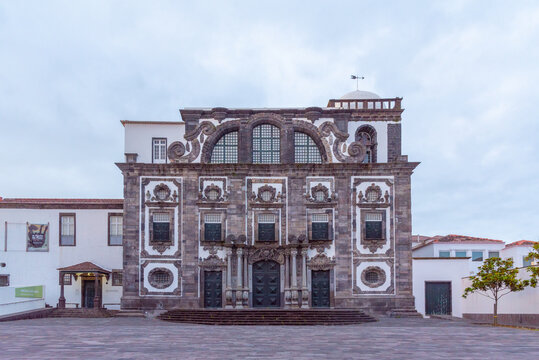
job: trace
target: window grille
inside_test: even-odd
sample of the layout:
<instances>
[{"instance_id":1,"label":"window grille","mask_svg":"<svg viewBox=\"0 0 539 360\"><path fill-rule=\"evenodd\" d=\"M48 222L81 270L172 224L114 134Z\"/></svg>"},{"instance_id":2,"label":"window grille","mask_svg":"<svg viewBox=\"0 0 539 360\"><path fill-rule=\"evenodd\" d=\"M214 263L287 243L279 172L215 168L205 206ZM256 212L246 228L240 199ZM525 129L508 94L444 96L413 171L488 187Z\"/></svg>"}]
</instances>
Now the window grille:
<instances>
[{"instance_id":1,"label":"window grille","mask_svg":"<svg viewBox=\"0 0 539 360\"><path fill-rule=\"evenodd\" d=\"M379 195L378 191L374 190L370 190L366 192L366 197L368 202L375 202L379 199Z\"/></svg>"},{"instance_id":2,"label":"window grille","mask_svg":"<svg viewBox=\"0 0 539 360\"><path fill-rule=\"evenodd\" d=\"M316 192L315 193L315 201L318 202L324 202L326 200L326 196L324 192L322 191L318 191Z\"/></svg>"},{"instance_id":3,"label":"window grille","mask_svg":"<svg viewBox=\"0 0 539 360\"><path fill-rule=\"evenodd\" d=\"M158 138L160 139L153 139L153 162L156 163L165 163L166 161L166 144L167 140L163 138Z\"/></svg>"},{"instance_id":4,"label":"window grille","mask_svg":"<svg viewBox=\"0 0 539 360\"><path fill-rule=\"evenodd\" d=\"M320 152L318 147L312 138L308 135L304 133L300 132L294 132L295 163L322 163Z\"/></svg>"},{"instance_id":5,"label":"window grille","mask_svg":"<svg viewBox=\"0 0 539 360\"><path fill-rule=\"evenodd\" d=\"M261 197L263 201L268 202L271 200L272 196L272 192L268 191L264 191L261 193Z\"/></svg>"},{"instance_id":6,"label":"window grille","mask_svg":"<svg viewBox=\"0 0 539 360\"><path fill-rule=\"evenodd\" d=\"M381 222L382 220L382 214L380 213L366 213L365 216L365 221L377 221Z\"/></svg>"},{"instance_id":7,"label":"window grille","mask_svg":"<svg viewBox=\"0 0 539 360\"><path fill-rule=\"evenodd\" d=\"M373 284L377 283L379 280L379 276L378 272L374 271L369 271L365 273L365 279L368 283Z\"/></svg>"},{"instance_id":8,"label":"window grille","mask_svg":"<svg viewBox=\"0 0 539 360\"><path fill-rule=\"evenodd\" d=\"M208 190L207 196L208 200L214 201L218 199L219 195L219 192L216 190L210 190L209 192Z\"/></svg>"},{"instance_id":9,"label":"window grille","mask_svg":"<svg viewBox=\"0 0 539 360\"><path fill-rule=\"evenodd\" d=\"M252 141L253 148L252 152L253 158L253 163L272 164L280 163L280 129L277 127L270 124L263 124L253 128Z\"/></svg>"},{"instance_id":10,"label":"window grille","mask_svg":"<svg viewBox=\"0 0 539 360\"><path fill-rule=\"evenodd\" d=\"M313 214L312 217L312 222L323 222L327 223L328 221L328 214Z\"/></svg>"},{"instance_id":11,"label":"window grille","mask_svg":"<svg viewBox=\"0 0 539 360\"><path fill-rule=\"evenodd\" d=\"M258 223L275 223L275 215L273 214L259 214L258 217Z\"/></svg>"},{"instance_id":12,"label":"window grille","mask_svg":"<svg viewBox=\"0 0 539 360\"><path fill-rule=\"evenodd\" d=\"M170 218L168 213L154 213L153 216L153 222L170 222Z\"/></svg>"},{"instance_id":13,"label":"window grille","mask_svg":"<svg viewBox=\"0 0 539 360\"><path fill-rule=\"evenodd\" d=\"M166 284L170 282L170 276L168 272L162 271L157 271L153 273L153 282L154 282L158 284Z\"/></svg>"},{"instance_id":14,"label":"window grille","mask_svg":"<svg viewBox=\"0 0 539 360\"><path fill-rule=\"evenodd\" d=\"M234 131L224 134L218 141L213 148L211 156L210 163L238 163L238 131Z\"/></svg>"},{"instance_id":15,"label":"window grille","mask_svg":"<svg viewBox=\"0 0 539 360\"><path fill-rule=\"evenodd\" d=\"M207 223L221 223L221 215L219 214L205 214L204 218L204 222Z\"/></svg>"}]
</instances>

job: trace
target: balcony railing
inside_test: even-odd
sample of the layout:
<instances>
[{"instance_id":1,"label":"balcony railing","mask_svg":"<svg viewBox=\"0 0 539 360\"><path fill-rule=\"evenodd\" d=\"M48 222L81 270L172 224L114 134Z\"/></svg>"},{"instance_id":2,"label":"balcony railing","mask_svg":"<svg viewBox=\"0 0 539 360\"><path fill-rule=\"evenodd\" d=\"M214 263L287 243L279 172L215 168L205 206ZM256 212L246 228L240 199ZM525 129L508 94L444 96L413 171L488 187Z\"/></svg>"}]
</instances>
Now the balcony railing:
<instances>
[{"instance_id":1,"label":"balcony railing","mask_svg":"<svg viewBox=\"0 0 539 360\"><path fill-rule=\"evenodd\" d=\"M357 110L401 110L401 102L402 98L392 98L390 99L333 99L329 100L327 107L346 109Z\"/></svg>"}]
</instances>

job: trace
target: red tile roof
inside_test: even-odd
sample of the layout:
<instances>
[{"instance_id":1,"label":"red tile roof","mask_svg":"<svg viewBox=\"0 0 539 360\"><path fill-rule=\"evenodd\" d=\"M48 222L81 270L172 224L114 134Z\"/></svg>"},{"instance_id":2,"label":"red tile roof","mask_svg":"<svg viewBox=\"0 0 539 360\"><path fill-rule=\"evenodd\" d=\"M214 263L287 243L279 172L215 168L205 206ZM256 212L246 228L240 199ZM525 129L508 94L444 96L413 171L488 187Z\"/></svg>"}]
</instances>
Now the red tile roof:
<instances>
[{"instance_id":1,"label":"red tile roof","mask_svg":"<svg viewBox=\"0 0 539 360\"><path fill-rule=\"evenodd\" d=\"M506 248L514 247L519 246L533 247L537 242L528 240L520 240L506 245Z\"/></svg>"},{"instance_id":2,"label":"red tile roof","mask_svg":"<svg viewBox=\"0 0 539 360\"><path fill-rule=\"evenodd\" d=\"M460 235L452 234L444 236L436 235L426 240L421 244L414 247L413 250L415 250L429 245L435 243L446 243L459 244L457 243L466 244L504 244L503 240L498 240L492 239L475 237Z\"/></svg>"},{"instance_id":3,"label":"red tile roof","mask_svg":"<svg viewBox=\"0 0 539 360\"><path fill-rule=\"evenodd\" d=\"M123 199L85 199L63 198L4 198L0 197L0 208L52 208L59 209L63 208L78 209L85 209L89 208L94 209L123 209Z\"/></svg>"},{"instance_id":4,"label":"red tile roof","mask_svg":"<svg viewBox=\"0 0 539 360\"><path fill-rule=\"evenodd\" d=\"M66 267L56 269L60 271L73 272L98 272L108 274L111 272L91 262L84 262L78 264Z\"/></svg>"}]
</instances>

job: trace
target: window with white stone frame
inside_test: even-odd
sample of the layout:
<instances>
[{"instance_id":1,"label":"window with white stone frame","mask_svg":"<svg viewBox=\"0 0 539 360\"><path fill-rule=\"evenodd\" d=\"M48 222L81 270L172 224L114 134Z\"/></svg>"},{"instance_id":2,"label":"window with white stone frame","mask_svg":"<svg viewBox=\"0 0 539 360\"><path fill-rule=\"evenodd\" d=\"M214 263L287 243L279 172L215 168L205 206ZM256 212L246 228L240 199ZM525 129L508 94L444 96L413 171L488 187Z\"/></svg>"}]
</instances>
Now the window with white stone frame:
<instances>
[{"instance_id":1,"label":"window with white stone frame","mask_svg":"<svg viewBox=\"0 0 539 360\"><path fill-rule=\"evenodd\" d=\"M204 219L203 228L204 226L203 235L203 241L213 241L218 242L222 241L222 219L220 213L208 213L204 215Z\"/></svg>"},{"instance_id":2,"label":"window with white stone frame","mask_svg":"<svg viewBox=\"0 0 539 360\"><path fill-rule=\"evenodd\" d=\"M156 211L151 214L151 235L150 242L156 243L172 242L171 212L162 212Z\"/></svg>"},{"instance_id":3,"label":"window with white stone frame","mask_svg":"<svg viewBox=\"0 0 539 360\"><path fill-rule=\"evenodd\" d=\"M166 163L167 159L167 139L165 138L153 138L152 141L152 162L155 163Z\"/></svg>"},{"instance_id":4,"label":"window with white stone frame","mask_svg":"<svg viewBox=\"0 0 539 360\"><path fill-rule=\"evenodd\" d=\"M383 213L379 212L366 212L364 219L364 232L366 240L375 240L384 238L383 223Z\"/></svg>"},{"instance_id":5,"label":"window with white stone frame","mask_svg":"<svg viewBox=\"0 0 539 360\"><path fill-rule=\"evenodd\" d=\"M275 232L275 228L276 218L275 214L267 213L258 214L257 222L258 224L258 241L263 242L270 242L276 240Z\"/></svg>"},{"instance_id":6,"label":"window with white stone frame","mask_svg":"<svg viewBox=\"0 0 539 360\"><path fill-rule=\"evenodd\" d=\"M326 213L315 213L317 214L312 214L311 219L311 240L330 240L329 231L329 215Z\"/></svg>"}]
</instances>

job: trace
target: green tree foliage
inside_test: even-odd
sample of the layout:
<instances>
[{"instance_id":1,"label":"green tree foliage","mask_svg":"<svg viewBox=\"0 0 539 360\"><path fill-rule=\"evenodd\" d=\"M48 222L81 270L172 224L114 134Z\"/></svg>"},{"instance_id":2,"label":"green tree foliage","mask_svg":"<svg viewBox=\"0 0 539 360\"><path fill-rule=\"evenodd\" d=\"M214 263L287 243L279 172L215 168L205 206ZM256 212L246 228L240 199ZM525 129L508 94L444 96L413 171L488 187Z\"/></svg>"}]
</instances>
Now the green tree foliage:
<instances>
[{"instance_id":1,"label":"green tree foliage","mask_svg":"<svg viewBox=\"0 0 539 360\"><path fill-rule=\"evenodd\" d=\"M530 285L535 288L537 285L539 278L539 266L530 266L526 269L530 272L531 277L530 280ZM539 262L539 242L538 242L534 244L533 249L528 255L526 259L529 260Z\"/></svg>"},{"instance_id":2,"label":"green tree foliage","mask_svg":"<svg viewBox=\"0 0 539 360\"><path fill-rule=\"evenodd\" d=\"M530 281L519 279L518 274L519 270L514 268L513 259L501 259L497 257L493 257L485 260L483 264L476 275L469 277L472 282L471 286L466 288L462 296L465 298L472 293L476 293L485 296L494 300L493 324L497 326L497 308L499 299L504 296L512 292L522 291L525 287L530 285Z\"/></svg>"}]
</instances>

